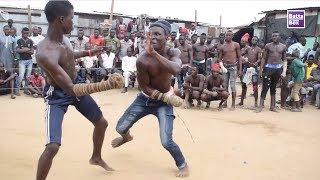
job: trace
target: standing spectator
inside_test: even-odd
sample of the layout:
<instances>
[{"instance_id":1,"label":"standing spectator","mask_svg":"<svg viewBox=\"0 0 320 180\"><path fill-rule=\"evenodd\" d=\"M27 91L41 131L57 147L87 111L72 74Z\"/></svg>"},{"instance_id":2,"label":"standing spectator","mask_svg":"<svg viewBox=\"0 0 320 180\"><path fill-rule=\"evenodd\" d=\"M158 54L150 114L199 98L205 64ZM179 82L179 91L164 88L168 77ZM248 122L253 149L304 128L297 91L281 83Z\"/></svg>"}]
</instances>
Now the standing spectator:
<instances>
[{"instance_id":1,"label":"standing spectator","mask_svg":"<svg viewBox=\"0 0 320 180\"><path fill-rule=\"evenodd\" d=\"M33 42L32 40L28 38L29 33L29 29L26 27L22 29L22 38L17 41L17 54L18 52L20 57L19 64L19 73L18 94L19 92L21 83L25 75L25 72L27 72L26 75L27 79L31 74L32 68L32 55L34 52L33 46ZM28 83L26 83L24 84L28 85Z\"/></svg>"},{"instance_id":2,"label":"standing spectator","mask_svg":"<svg viewBox=\"0 0 320 180\"><path fill-rule=\"evenodd\" d=\"M78 31L78 35L76 39L74 39L75 46L74 50L77 51L84 51L86 48L86 46L89 42L89 38L85 36L84 35L84 30L81 28L79 28Z\"/></svg>"},{"instance_id":3,"label":"standing spectator","mask_svg":"<svg viewBox=\"0 0 320 180\"><path fill-rule=\"evenodd\" d=\"M308 79L309 82L312 83L313 91L312 90L311 102L309 102L313 105L314 104L316 100L316 96L318 92L320 89L320 61L318 61L318 65L317 67L312 69L311 73L311 77L309 78ZM318 108L320 108L319 105Z\"/></svg>"},{"instance_id":4,"label":"standing spectator","mask_svg":"<svg viewBox=\"0 0 320 180\"><path fill-rule=\"evenodd\" d=\"M298 36L293 32L295 31L290 31L290 34L286 41L286 46L289 47L294 44L298 42Z\"/></svg>"},{"instance_id":5,"label":"standing spectator","mask_svg":"<svg viewBox=\"0 0 320 180\"><path fill-rule=\"evenodd\" d=\"M276 87L281 77L284 78L286 77L287 68L286 49L286 45L280 43L280 35L278 31L274 31L272 34L272 42L267 44L265 47L263 58L261 62L261 65L259 73L260 73L260 77L263 77L263 82L262 89L260 97L260 103L258 108L256 112L261 112L263 107L264 107L264 101L266 97L266 95L270 87L271 104L270 107L270 111L277 112L275 104L276 104Z\"/></svg>"},{"instance_id":6,"label":"standing spectator","mask_svg":"<svg viewBox=\"0 0 320 180\"><path fill-rule=\"evenodd\" d=\"M195 34L198 36L198 32L196 28L196 24L194 22L193 24L192 22L191 27L189 31L189 37L190 39L192 35Z\"/></svg>"},{"instance_id":7,"label":"standing spectator","mask_svg":"<svg viewBox=\"0 0 320 180\"><path fill-rule=\"evenodd\" d=\"M131 47L127 48L127 56L123 57L122 64L123 75L125 80L125 86L123 91L122 92L122 93L126 93L128 90L129 83L130 79L130 77L136 74L136 64L137 58L135 56L131 56L133 55L133 51Z\"/></svg>"},{"instance_id":8,"label":"standing spectator","mask_svg":"<svg viewBox=\"0 0 320 180\"><path fill-rule=\"evenodd\" d=\"M115 36L115 32L116 33L114 29L111 29L110 32L109 36L105 39L105 42L106 46L110 46L111 48L111 52L114 53L116 58L115 59L116 64L115 65L120 68L121 66L121 61L119 59L119 54L121 45L120 40Z\"/></svg>"},{"instance_id":9,"label":"standing spectator","mask_svg":"<svg viewBox=\"0 0 320 180\"><path fill-rule=\"evenodd\" d=\"M116 33L114 29L111 29L110 32L109 36L106 37L105 42L106 46L110 46L111 48L111 52L112 52L117 56L120 50L120 48L121 44L119 39L115 36Z\"/></svg>"},{"instance_id":10,"label":"standing spectator","mask_svg":"<svg viewBox=\"0 0 320 180\"><path fill-rule=\"evenodd\" d=\"M147 18L145 20L144 28L145 34L149 32L150 26L150 20L151 19Z\"/></svg>"},{"instance_id":11,"label":"standing spectator","mask_svg":"<svg viewBox=\"0 0 320 180\"><path fill-rule=\"evenodd\" d=\"M177 48L179 44L178 39L176 39L177 35L177 32L171 32L171 34L170 38L167 42L167 45L171 48Z\"/></svg>"},{"instance_id":12,"label":"standing spectator","mask_svg":"<svg viewBox=\"0 0 320 180\"><path fill-rule=\"evenodd\" d=\"M89 37L89 42L92 47L92 48L98 46L104 46L105 44L104 39L101 35L100 37L100 31L97 27L94 31L94 34Z\"/></svg>"},{"instance_id":13,"label":"standing spectator","mask_svg":"<svg viewBox=\"0 0 320 180\"><path fill-rule=\"evenodd\" d=\"M13 28L13 20L12 19L8 19L7 22L8 25L10 29Z\"/></svg>"},{"instance_id":14,"label":"standing spectator","mask_svg":"<svg viewBox=\"0 0 320 180\"><path fill-rule=\"evenodd\" d=\"M31 95L36 98L42 96L45 85L45 78L40 75L40 70L38 69L34 69L32 75L29 76L28 80L29 84L28 86L28 90L30 94Z\"/></svg>"},{"instance_id":15,"label":"standing spectator","mask_svg":"<svg viewBox=\"0 0 320 180\"><path fill-rule=\"evenodd\" d=\"M30 36L30 40L31 39L33 43L33 47L34 51L36 51L38 43L44 39L44 37L45 36L39 35L39 28L36 26L35 25L32 29L32 36ZM36 68L37 68L37 64L35 56L35 52L34 54L32 54L33 67Z\"/></svg>"},{"instance_id":16,"label":"standing spectator","mask_svg":"<svg viewBox=\"0 0 320 180\"><path fill-rule=\"evenodd\" d=\"M138 55L142 54L143 50L144 51L145 44L145 40L144 31L139 31L136 36L134 42L134 49L135 53L134 53L135 55L140 54Z\"/></svg>"},{"instance_id":17,"label":"standing spectator","mask_svg":"<svg viewBox=\"0 0 320 180\"><path fill-rule=\"evenodd\" d=\"M128 23L127 32L133 33L131 32L137 32L138 31L137 20L136 18L132 18L134 19Z\"/></svg>"},{"instance_id":18,"label":"standing spectator","mask_svg":"<svg viewBox=\"0 0 320 180\"><path fill-rule=\"evenodd\" d=\"M305 37L301 36L303 37L300 37L298 42L295 43L290 46L289 47L287 51L287 53L292 54L293 51L297 49L298 49L300 53L299 58L304 59L302 58L306 57L308 52L306 51L305 46L306 45L306 41Z\"/></svg>"},{"instance_id":19,"label":"standing spectator","mask_svg":"<svg viewBox=\"0 0 320 180\"><path fill-rule=\"evenodd\" d=\"M11 70L13 67L14 53L15 45L16 47L15 42L13 38L10 33L11 30L10 29L9 25L5 25L3 28L4 36L0 36L0 59L3 61L4 65L5 68L11 71Z\"/></svg>"},{"instance_id":20,"label":"standing spectator","mask_svg":"<svg viewBox=\"0 0 320 180\"><path fill-rule=\"evenodd\" d=\"M11 93L11 99L15 99L14 92L14 84L15 74L11 73L11 71L10 70L6 70L5 66L4 68L4 63L0 61L0 95L3 95Z\"/></svg>"},{"instance_id":21,"label":"standing spectator","mask_svg":"<svg viewBox=\"0 0 320 180\"><path fill-rule=\"evenodd\" d=\"M121 16L118 20L116 27L117 29L116 28L117 32L116 30L117 37L121 40L125 37L127 29L127 28L126 24L123 23L123 19Z\"/></svg>"},{"instance_id":22,"label":"standing spectator","mask_svg":"<svg viewBox=\"0 0 320 180\"><path fill-rule=\"evenodd\" d=\"M124 38L125 39L120 40L121 46L120 52L119 55L121 61L123 58L123 57L127 56L127 49L132 46L133 46L133 41L132 43L131 39L129 39L130 34L128 33L127 33Z\"/></svg>"},{"instance_id":23,"label":"standing spectator","mask_svg":"<svg viewBox=\"0 0 320 180\"><path fill-rule=\"evenodd\" d=\"M309 55L311 56L308 56L306 70L306 79L309 79L311 77L311 73L313 69L314 68L318 67L317 64L317 60L315 60L313 55Z\"/></svg>"},{"instance_id":24,"label":"standing spectator","mask_svg":"<svg viewBox=\"0 0 320 180\"><path fill-rule=\"evenodd\" d=\"M308 57L312 55L315 59L316 53L316 52L319 46L319 42L315 41L317 42L314 42L313 47L309 52L308 50L308 53L306 57L305 56L305 60L308 59L310 58Z\"/></svg>"},{"instance_id":25,"label":"standing spectator","mask_svg":"<svg viewBox=\"0 0 320 180\"><path fill-rule=\"evenodd\" d=\"M294 100L293 105L291 111L294 112L300 112L302 111L300 107L300 91L302 87L302 84L304 80L305 72L305 65L302 60L302 59L299 58L300 54L299 49L298 51L297 49L293 51L292 55L295 59L292 62L290 67L293 80L293 86L291 94L291 98Z\"/></svg>"},{"instance_id":26,"label":"standing spectator","mask_svg":"<svg viewBox=\"0 0 320 180\"><path fill-rule=\"evenodd\" d=\"M42 33L42 29L39 25L38 30L38 34L42 36L43 36Z\"/></svg>"}]
</instances>

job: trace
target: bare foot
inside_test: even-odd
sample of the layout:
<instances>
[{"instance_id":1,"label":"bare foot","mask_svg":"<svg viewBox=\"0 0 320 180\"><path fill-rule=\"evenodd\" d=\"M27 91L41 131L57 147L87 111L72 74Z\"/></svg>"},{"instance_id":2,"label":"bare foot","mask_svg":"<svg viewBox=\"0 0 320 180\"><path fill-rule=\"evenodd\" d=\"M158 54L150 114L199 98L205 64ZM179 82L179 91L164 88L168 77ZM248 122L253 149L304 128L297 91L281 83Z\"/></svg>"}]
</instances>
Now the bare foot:
<instances>
[{"instance_id":1,"label":"bare foot","mask_svg":"<svg viewBox=\"0 0 320 180\"><path fill-rule=\"evenodd\" d=\"M262 112L263 107L258 107L255 109L255 113L259 113Z\"/></svg>"},{"instance_id":2,"label":"bare foot","mask_svg":"<svg viewBox=\"0 0 320 180\"><path fill-rule=\"evenodd\" d=\"M129 135L128 137L124 139L123 137L119 137L114 139L115 140L112 140L111 144L113 148L119 147L120 146L134 139L133 138L133 137Z\"/></svg>"},{"instance_id":3,"label":"bare foot","mask_svg":"<svg viewBox=\"0 0 320 180\"><path fill-rule=\"evenodd\" d=\"M276 108L270 108L269 110L276 113L280 113L279 112Z\"/></svg>"},{"instance_id":4,"label":"bare foot","mask_svg":"<svg viewBox=\"0 0 320 180\"><path fill-rule=\"evenodd\" d=\"M209 109L210 107L210 103L209 105L207 104L205 108L205 109Z\"/></svg>"},{"instance_id":5,"label":"bare foot","mask_svg":"<svg viewBox=\"0 0 320 180\"><path fill-rule=\"evenodd\" d=\"M235 106L231 106L230 109L230 111L235 111Z\"/></svg>"},{"instance_id":6,"label":"bare foot","mask_svg":"<svg viewBox=\"0 0 320 180\"><path fill-rule=\"evenodd\" d=\"M223 111L223 107L221 106L219 106L218 109L218 111Z\"/></svg>"},{"instance_id":7,"label":"bare foot","mask_svg":"<svg viewBox=\"0 0 320 180\"><path fill-rule=\"evenodd\" d=\"M190 176L189 175L189 168L187 164L184 168L180 169L176 175L176 177L182 178Z\"/></svg>"},{"instance_id":8,"label":"bare foot","mask_svg":"<svg viewBox=\"0 0 320 180\"><path fill-rule=\"evenodd\" d=\"M15 98L14 94L11 94L11 99L15 99L16 97Z\"/></svg>"},{"instance_id":9,"label":"bare foot","mask_svg":"<svg viewBox=\"0 0 320 180\"><path fill-rule=\"evenodd\" d=\"M200 108L202 103L200 102L202 101L198 101L197 104L197 108Z\"/></svg>"},{"instance_id":10,"label":"bare foot","mask_svg":"<svg viewBox=\"0 0 320 180\"><path fill-rule=\"evenodd\" d=\"M95 165L99 166L103 168L107 171L114 171L114 169L109 166L105 163L105 161L100 158L96 158L92 157L89 161L89 162L91 165Z\"/></svg>"},{"instance_id":11,"label":"bare foot","mask_svg":"<svg viewBox=\"0 0 320 180\"><path fill-rule=\"evenodd\" d=\"M189 109L191 107L191 103L187 102L186 102L184 107L185 109Z\"/></svg>"}]
</instances>

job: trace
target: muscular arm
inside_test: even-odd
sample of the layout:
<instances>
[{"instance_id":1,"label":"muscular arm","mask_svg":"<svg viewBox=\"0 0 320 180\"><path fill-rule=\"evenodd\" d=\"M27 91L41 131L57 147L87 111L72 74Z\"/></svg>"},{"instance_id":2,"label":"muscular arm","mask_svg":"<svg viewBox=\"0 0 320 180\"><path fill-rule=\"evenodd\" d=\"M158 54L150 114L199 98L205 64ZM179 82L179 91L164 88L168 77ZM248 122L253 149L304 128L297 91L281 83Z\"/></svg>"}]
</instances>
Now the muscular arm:
<instances>
[{"instance_id":1,"label":"muscular arm","mask_svg":"<svg viewBox=\"0 0 320 180\"><path fill-rule=\"evenodd\" d=\"M241 57L240 46L237 42L236 44L236 53L239 64L239 70L241 74L242 72L242 62Z\"/></svg>"},{"instance_id":2,"label":"muscular arm","mask_svg":"<svg viewBox=\"0 0 320 180\"><path fill-rule=\"evenodd\" d=\"M7 82L12 80L12 78L13 80L16 75L12 73L8 78L4 80L4 83L8 83Z\"/></svg>"},{"instance_id":3,"label":"muscular arm","mask_svg":"<svg viewBox=\"0 0 320 180\"><path fill-rule=\"evenodd\" d=\"M200 78L199 87L195 87L194 90L198 91L202 91L204 89L205 77L204 76Z\"/></svg>"},{"instance_id":4,"label":"muscular arm","mask_svg":"<svg viewBox=\"0 0 320 180\"><path fill-rule=\"evenodd\" d=\"M53 53L51 54L50 55L50 60L48 56L49 55L42 55L38 54L36 58L37 60L37 62L40 66L42 68L48 73L50 74L50 75L58 86L65 92L69 95L74 96L76 96L73 90L73 87L74 85L70 77L58 63L59 56L58 53Z\"/></svg>"},{"instance_id":5,"label":"muscular arm","mask_svg":"<svg viewBox=\"0 0 320 180\"><path fill-rule=\"evenodd\" d=\"M268 48L266 45L264 52L263 50L263 55L261 60L260 73L260 75L263 71L265 65L267 61L268 55L268 49L266 48Z\"/></svg>"},{"instance_id":6,"label":"muscular arm","mask_svg":"<svg viewBox=\"0 0 320 180\"><path fill-rule=\"evenodd\" d=\"M192 66L193 58L193 49L191 45L188 50L188 54L189 60L190 65Z\"/></svg>"},{"instance_id":7,"label":"muscular arm","mask_svg":"<svg viewBox=\"0 0 320 180\"><path fill-rule=\"evenodd\" d=\"M218 47L218 62L222 62L223 55L223 51L221 47L222 46Z\"/></svg>"},{"instance_id":8,"label":"muscular arm","mask_svg":"<svg viewBox=\"0 0 320 180\"><path fill-rule=\"evenodd\" d=\"M173 49L172 52L172 58L171 56L170 60L166 58L159 54L160 53L155 52L154 56L158 61L162 67L167 70L167 71L173 75L177 75L180 72L182 64L180 57L180 53L182 53L177 49Z\"/></svg>"},{"instance_id":9,"label":"muscular arm","mask_svg":"<svg viewBox=\"0 0 320 180\"><path fill-rule=\"evenodd\" d=\"M89 56L89 51L85 51L87 50L83 51L73 52L74 55L74 59L80 59L78 58Z\"/></svg>"},{"instance_id":10,"label":"muscular arm","mask_svg":"<svg viewBox=\"0 0 320 180\"><path fill-rule=\"evenodd\" d=\"M137 62L136 66L137 68L137 78L139 85L139 86L143 92L149 96L151 96L153 91L156 90L150 86L150 80L149 75L147 71L147 67L144 66L142 62L138 59Z\"/></svg>"},{"instance_id":11,"label":"muscular arm","mask_svg":"<svg viewBox=\"0 0 320 180\"><path fill-rule=\"evenodd\" d=\"M283 67L282 76L285 76L286 75L287 67L286 51L286 48L285 48L282 53Z\"/></svg>"}]
</instances>

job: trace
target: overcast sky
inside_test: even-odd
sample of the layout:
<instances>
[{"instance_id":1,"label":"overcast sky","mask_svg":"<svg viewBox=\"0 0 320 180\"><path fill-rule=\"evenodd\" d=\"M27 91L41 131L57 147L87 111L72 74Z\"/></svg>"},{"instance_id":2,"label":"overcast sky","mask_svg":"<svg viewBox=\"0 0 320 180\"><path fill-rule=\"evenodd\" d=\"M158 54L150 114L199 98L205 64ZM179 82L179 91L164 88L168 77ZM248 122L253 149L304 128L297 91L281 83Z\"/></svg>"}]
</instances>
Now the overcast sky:
<instances>
[{"instance_id":1,"label":"overcast sky","mask_svg":"<svg viewBox=\"0 0 320 180\"><path fill-rule=\"evenodd\" d=\"M181 19L190 20L194 20L194 14L195 8L198 12L198 22L202 22L217 25L219 24L219 16L222 15L222 26L229 27L249 24L256 19L260 19L264 15L258 14L262 11L269 10L282 9L306 7L320 7L320 0L290 0L284 1L280 0L258 1L251 0L243 1L240 0L236 1L226 0L222 1L212 0L155 0L115 0L114 12L132 15L146 14L157 17L159 16L164 17L170 16L172 18L176 17ZM73 4L75 8L75 11L88 12L96 11L103 12L110 11L111 4L111 0L70 0ZM0 6L27 7L28 3L33 8L38 8L43 9L47 1L41 0L21 0L17 1L13 0L0 0Z\"/></svg>"}]
</instances>

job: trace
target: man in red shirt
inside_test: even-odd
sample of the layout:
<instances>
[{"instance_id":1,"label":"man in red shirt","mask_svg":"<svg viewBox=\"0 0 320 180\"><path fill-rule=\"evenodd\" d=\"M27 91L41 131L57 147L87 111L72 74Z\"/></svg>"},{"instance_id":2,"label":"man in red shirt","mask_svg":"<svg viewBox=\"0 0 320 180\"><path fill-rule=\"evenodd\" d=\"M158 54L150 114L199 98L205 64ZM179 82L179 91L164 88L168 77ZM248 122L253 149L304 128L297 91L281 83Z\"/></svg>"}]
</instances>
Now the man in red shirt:
<instances>
[{"instance_id":1,"label":"man in red shirt","mask_svg":"<svg viewBox=\"0 0 320 180\"><path fill-rule=\"evenodd\" d=\"M29 76L28 80L29 84L28 87L29 91L35 98L41 96L42 96L44 87L45 87L45 78L40 75L38 69L35 69L32 75Z\"/></svg>"},{"instance_id":2,"label":"man in red shirt","mask_svg":"<svg viewBox=\"0 0 320 180\"><path fill-rule=\"evenodd\" d=\"M100 35L100 31L98 28L94 30L94 34L89 37L89 42L92 47L92 48L98 46L104 46L105 43L103 42L105 42L103 37L101 36Z\"/></svg>"}]
</instances>

